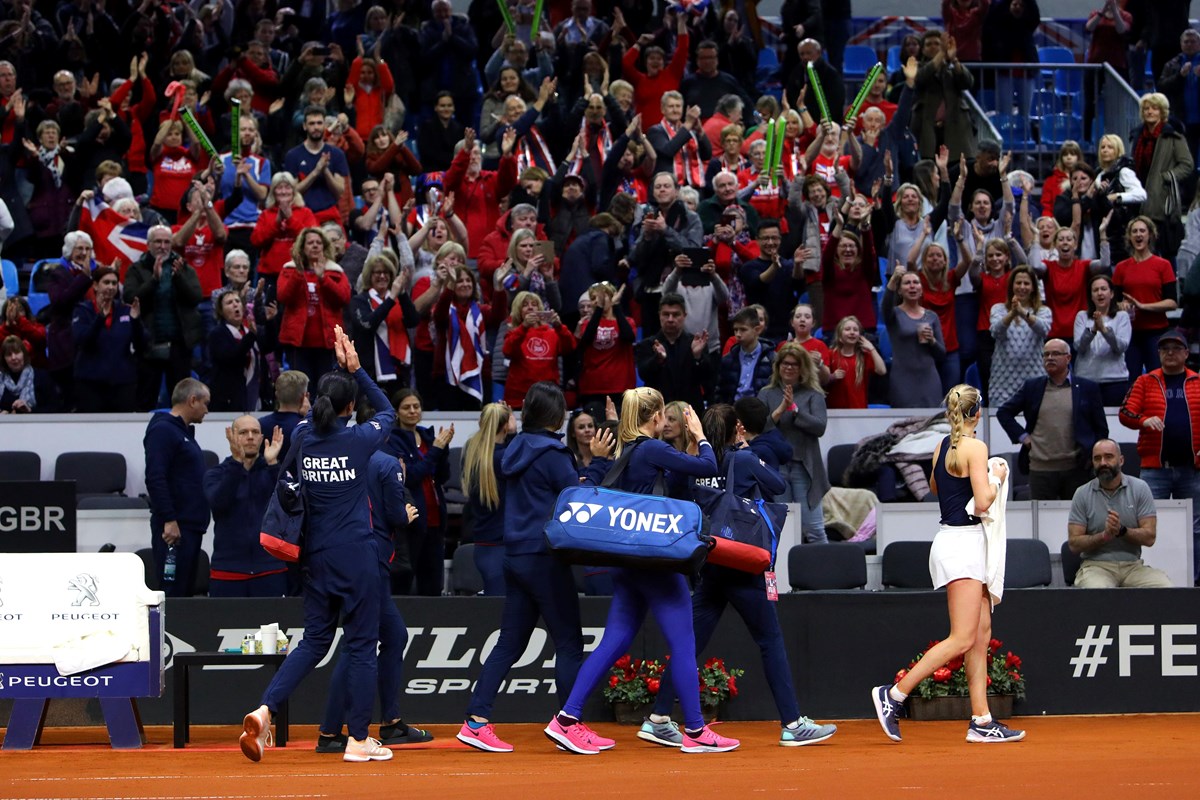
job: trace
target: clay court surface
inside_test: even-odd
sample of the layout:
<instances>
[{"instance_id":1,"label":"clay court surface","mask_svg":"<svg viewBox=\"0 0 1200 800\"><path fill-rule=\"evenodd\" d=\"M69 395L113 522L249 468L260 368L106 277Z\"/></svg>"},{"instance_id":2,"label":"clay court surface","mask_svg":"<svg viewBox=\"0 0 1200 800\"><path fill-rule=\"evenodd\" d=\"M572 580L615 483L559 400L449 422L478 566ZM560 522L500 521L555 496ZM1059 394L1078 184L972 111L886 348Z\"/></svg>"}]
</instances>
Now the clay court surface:
<instances>
[{"instance_id":1,"label":"clay court surface","mask_svg":"<svg viewBox=\"0 0 1200 800\"><path fill-rule=\"evenodd\" d=\"M162 798L166 800L221 800L245 797L270 798L521 798L527 800L558 798L750 798L754 797L877 798L968 795L1020 800L1027 798L1200 798L1200 715L1137 715L1131 716L1016 718L1012 725L1029 731L1025 742L999 745L966 744L964 722L904 722L902 744L888 742L874 720L839 723L839 733L826 744L796 748L779 748L775 724L735 722L720 726L723 734L742 738L742 748L729 754L686 755L636 740L634 727L595 724L597 731L618 739L618 747L597 756L573 756L556 750L535 725L503 725L497 730L517 748L512 754L487 754L466 748L455 740L456 726L430 726L438 739L426 746L399 748L389 763L351 764L312 751L316 728L294 725L288 748L269 750L258 765L245 760L237 746L238 727L193 727L189 749L173 751L169 727L148 727L149 746L141 751L111 751L102 728L51 728L34 752L0 752L0 798Z\"/></svg>"}]
</instances>

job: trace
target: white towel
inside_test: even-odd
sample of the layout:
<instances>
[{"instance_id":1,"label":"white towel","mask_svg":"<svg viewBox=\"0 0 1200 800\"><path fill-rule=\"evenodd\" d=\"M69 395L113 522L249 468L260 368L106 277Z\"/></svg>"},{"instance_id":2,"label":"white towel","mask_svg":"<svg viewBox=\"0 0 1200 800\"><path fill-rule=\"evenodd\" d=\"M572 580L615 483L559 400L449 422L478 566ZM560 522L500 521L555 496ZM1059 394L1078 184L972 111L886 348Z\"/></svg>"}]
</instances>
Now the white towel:
<instances>
[{"instance_id":1,"label":"white towel","mask_svg":"<svg viewBox=\"0 0 1200 800\"><path fill-rule=\"evenodd\" d=\"M1006 506L1009 484L1008 474L1002 482L996 474L996 467L1001 464L1008 465L1004 458L993 457L988 460L988 470L989 484L999 486L996 499L985 513L977 516L974 511L975 505L973 496L966 504L966 513L980 517L984 529L986 544L985 581L990 595L992 608L1000 603L1003 596L1006 561Z\"/></svg>"}]
</instances>

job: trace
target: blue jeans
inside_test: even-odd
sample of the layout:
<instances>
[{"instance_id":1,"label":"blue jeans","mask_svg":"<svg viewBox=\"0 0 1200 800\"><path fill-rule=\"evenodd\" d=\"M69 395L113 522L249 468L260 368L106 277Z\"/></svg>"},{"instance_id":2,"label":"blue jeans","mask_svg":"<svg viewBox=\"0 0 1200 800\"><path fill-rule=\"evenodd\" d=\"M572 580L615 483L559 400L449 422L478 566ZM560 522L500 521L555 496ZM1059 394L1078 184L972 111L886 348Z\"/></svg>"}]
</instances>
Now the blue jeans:
<instances>
[{"instance_id":1,"label":"blue jeans","mask_svg":"<svg viewBox=\"0 0 1200 800\"><path fill-rule=\"evenodd\" d=\"M1192 499L1193 534L1194 581L1200 581L1200 472L1193 468L1171 467L1173 468L1142 468L1140 477L1148 484L1154 499Z\"/></svg>"},{"instance_id":2,"label":"blue jeans","mask_svg":"<svg viewBox=\"0 0 1200 800\"><path fill-rule=\"evenodd\" d=\"M828 543L823 517L823 506L820 500L810 506L808 495L812 480L808 469L802 462L792 461L781 466L781 471L789 487L776 499L780 502L798 503L801 507L801 522L803 541L807 543Z\"/></svg>"},{"instance_id":3,"label":"blue jeans","mask_svg":"<svg viewBox=\"0 0 1200 800\"><path fill-rule=\"evenodd\" d=\"M1130 386L1144 371L1149 372L1161 366L1158 356L1157 349L1158 340L1164 330L1136 330L1132 332L1130 342L1125 353L1126 364L1129 371L1129 380Z\"/></svg>"},{"instance_id":4,"label":"blue jeans","mask_svg":"<svg viewBox=\"0 0 1200 800\"><path fill-rule=\"evenodd\" d=\"M780 714L781 723L787 725L799 718L800 712L794 689L783 637L774 604L767 599L764 577L709 564L703 568L692 598L693 623L697 655L706 647L728 603L740 615L760 651L765 675ZM673 692L659 691L653 713L670 715L674 699ZM675 669L669 665L661 681L663 687L669 685L668 678Z\"/></svg>"}]
</instances>

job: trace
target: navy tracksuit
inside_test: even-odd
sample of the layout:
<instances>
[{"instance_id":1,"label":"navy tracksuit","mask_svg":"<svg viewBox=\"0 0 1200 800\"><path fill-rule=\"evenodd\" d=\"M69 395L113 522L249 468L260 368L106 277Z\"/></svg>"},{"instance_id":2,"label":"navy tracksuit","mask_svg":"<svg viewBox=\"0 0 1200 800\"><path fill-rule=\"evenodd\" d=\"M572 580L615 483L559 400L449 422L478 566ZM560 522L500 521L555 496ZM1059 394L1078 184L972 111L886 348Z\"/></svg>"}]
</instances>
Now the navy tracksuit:
<instances>
[{"instance_id":1,"label":"navy tracksuit","mask_svg":"<svg viewBox=\"0 0 1200 800\"><path fill-rule=\"evenodd\" d=\"M777 428L773 428L757 436L749 442L749 449L767 466L780 471L782 466L791 462L793 451L792 446ZM763 485L759 485L765 499L771 500L777 493L768 493Z\"/></svg>"},{"instance_id":2,"label":"navy tracksuit","mask_svg":"<svg viewBox=\"0 0 1200 800\"><path fill-rule=\"evenodd\" d=\"M368 494L370 501L372 526L379 557L380 606L378 668L378 690L384 723L400 718L399 695L402 680L403 658L409 634L391 594L390 562L393 555L395 537L404 536L408 523L405 506L407 497L401 465L397 457L379 451L372 455L368 469ZM349 660L340 657L331 678L322 733L339 734L345 719L349 672Z\"/></svg>"},{"instance_id":3,"label":"navy tracksuit","mask_svg":"<svg viewBox=\"0 0 1200 800\"><path fill-rule=\"evenodd\" d=\"M311 418L296 428L294 435L302 449L297 460L308 511L302 562L304 578L304 638L281 666L263 695L262 702L273 712L324 657L331 647L341 615L343 658L348 661L350 692L348 715L349 736L361 741L367 737L377 680L376 648L379 634L379 582L362 578L375 573L380 556L371 525L366 476L372 454L382 445L396 416L386 396L361 368L353 374L364 402L379 410L369 422L348 428L348 416L336 420L332 430L322 435L312 428Z\"/></svg>"},{"instance_id":4,"label":"navy tracksuit","mask_svg":"<svg viewBox=\"0 0 1200 800\"><path fill-rule=\"evenodd\" d=\"M168 548L162 537L165 522L176 521L182 536L176 546L176 572L174 581L162 583L161 588L168 597L191 597L202 539L209 525L210 513L204 493L196 490L203 485L205 470L203 451L195 439L194 426L186 424L180 417L164 411L152 414L144 438L147 490L151 507L151 541L157 574L161 581Z\"/></svg>"},{"instance_id":5,"label":"navy tracksuit","mask_svg":"<svg viewBox=\"0 0 1200 800\"><path fill-rule=\"evenodd\" d=\"M800 715L785 647L774 604L766 596L765 577L707 563L702 569L692 597L692 607L696 654L700 654L710 639L728 603L742 618L760 650L766 677L784 725L794 722ZM764 496L773 496L786 489L786 481L779 472L766 464L748 447L735 451L726 451L719 476L713 479L718 488L724 488L730 458L734 458L734 494L750 498L756 485ZM669 715L674 699L672 692L659 692L653 712ZM662 682L667 685L665 673Z\"/></svg>"},{"instance_id":6,"label":"navy tracksuit","mask_svg":"<svg viewBox=\"0 0 1200 800\"><path fill-rule=\"evenodd\" d=\"M304 418L297 412L286 412L276 411L265 415L259 419L260 427L265 440L271 440L274 428L278 426L282 429L284 438L281 454L289 453L292 434L295 428Z\"/></svg>"},{"instance_id":7,"label":"navy tracksuit","mask_svg":"<svg viewBox=\"0 0 1200 800\"><path fill-rule=\"evenodd\" d=\"M398 570L397 586L400 593L407 594L411 591L424 596L441 596L444 582L444 546L447 512L442 486L449 478L448 449L432 446L435 435L432 428L418 426L414 432L404 430L397 426L391 432L383 447L384 451L404 460L406 485L410 490L420 515L414 525L408 527L406 552L411 577L407 578ZM429 522L433 512L429 509L424 485L427 480L432 480L437 507L438 524L431 528ZM418 435L426 448L426 452L421 452ZM415 588L410 590L409 585L415 577Z\"/></svg>"},{"instance_id":8,"label":"navy tracksuit","mask_svg":"<svg viewBox=\"0 0 1200 800\"><path fill-rule=\"evenodd\" d=\"M229 457L204 474L204 494L211 508L214 524L214 534L209 597L281 597L287 592L287 565L264 551L259 540L262 521L270 498L275 491L278 479L279 465L268 465L260 455L248 471L241 462Z\"/></svg>"},{"instance_id":9,"label":"navy tracksuit","mask_svg":"<svg viewBox=\"0 0 1200 800\"><path fill-rule=\"evenodd\" d=\"M468 495L474 545L474 562L483 579L485 596L501 596L505 595L504 570L504 508L505 486L501 471L502 458L508 442L494 445L493 456L493 470L497 477L499 504L494 508L486 507L480 498L477 485L469 488Z\"/></svg>"},{"instance_id":10,"label":"navy tracksuit","mask_svg":"<svg viewBox=\"0 0 1200 800\"><path fill-rule=\"evenodd\" d=\"M572 571L547 551L543 530L561 490L579 484L581 479L598 484L612 462L596 458L580 473L574 457L557 432L522 432L504 449L500 474L506 480L504 514L504 572L506 592L499 639L484 665L467 710L467 715L490 719L494 699L505 676L524 651L540 616L555 645L555 680L560 702L564 701L574 682L582 661L583 644L578 597Z\"/></svg>"}]
</instances>

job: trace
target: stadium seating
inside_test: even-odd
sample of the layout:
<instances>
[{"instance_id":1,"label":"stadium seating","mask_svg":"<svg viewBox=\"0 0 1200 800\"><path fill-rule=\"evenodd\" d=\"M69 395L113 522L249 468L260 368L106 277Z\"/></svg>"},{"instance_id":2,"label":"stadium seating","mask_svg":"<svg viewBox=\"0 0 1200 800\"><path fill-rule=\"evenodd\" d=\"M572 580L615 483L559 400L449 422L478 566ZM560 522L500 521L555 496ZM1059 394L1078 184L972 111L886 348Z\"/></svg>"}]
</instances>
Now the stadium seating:
<instances>
[{"instance_id":1,"label":"stadium seating","mask_svg":"<svg viewBox=\"0 0 1200 800\"><path fill-rule=\"evenodd\" d=\"M832 486L844 486L843 475L856 448L854 444L839 444L830 448L827 454L827 475Z\"/></svg>"},{"instance_id":2,"label":"stadium seating","mask_svg":"<svg viewBox=\"0 0 1200 800\"><path fill-rule=\"evenodd\" d=\"M1052 580L1049 549L1044 542L1036 539L1024 539L1014 538L1006 541L1005 588L1012 589L1049 586Z\"/></svg>"},{"instance_id":3,"label":"stadium seating","mask_svg":"<svg viewBox=\"0 0 1200 800\"><path fill-rule=\"evenodd\" d=\"M0 481L39 481L41 477L41 460L38 453L29 451L5 451L0 453Z\"/></svg>"},{"instance_id":4,"label":"stadium seating","mask_svg":"<svg viewBox=\"0 0 1200 800\"><path fill-rule=\"evenodd\" d=\"M1053 148L1059 148L1066 140L1085 141L1082 119L1072 114L1060 113L1043 117L1041 121L1041 140L1043 145Z\"/></svg>"},{"instance_id":5,"label":"stadium seating","mask_svg":"<svg viewBox=\"0 0 1200 800\"><path fill-rule=\"evenodd\" d=\"M59 455L55 462L54 481L75 481L77 501L88 495L123 495L126 484L126 462L124 456L119 453L99 452L67 452Z\"/></svg>"},{"instance_id":6,"label":"stadium seating","mask_svg":"<svg viewBox=\"0 0 1200 800\"><path fill-rule=\"evenodd\" d=\"M788 552L789 581L792 591L837 590L860 589L867 583L865 551L856 544L836 543L794 545Z\"/></svg>"},{"instance_id":7,"label":"stadium seating","mask_svg":"<svg viewBox=\"0 0 1200 800\"><path fill-rule=\"evenodd\" d=\"M1082 562L1081 558L1077 553L1072 552L1067 541L1063 541L1060 550L1061 565L1064 581L1067 586L1073 586L1076 574Z\"/></svg>"},{"instance_id":8,"label":"stadium seating","mask_svg":"<svg viewBox=\"0 0 1200 800\"><path fill-rule=\"evenodd\" d=\"M885 588L902 589L923 589L928 590L933 588L929 567L929 555L932 542L906 541L896 541L887 545L882 555L882 583Z\"/></svg>"},{"instance_id":9,"label":"stadium seating","mask_svg":"<svg viewBox=\"0 0 1200 800\"><path fill-rule=\"evenodd\" d=\"M845 48L843 64L843 78L850 81L861 81L875 64L879 62L878 55L874 48L863 45L849 45Z\"/></svg>"},{"instance_id":10,"label":"stadium seating","mask_svg":"<svg viewBox=\"0 0 1200 800\"><path fill-rule=\"evenodd\" d=\"M456 595L475 596L483 591L483 579L474 562L474 549L476 545L472 543L461 544L455 549L452 559L450 578L451 578L451 592Z\"/></svg>"},{"instance_id":11,"label":"stadium seating","mask_svg":"<svg viewBox=\"0 0 1200 800\"><path fill-rule=\"evenodd\" d=\"M20 294L19 277L18 270L14 262L5 259L0 261L0 274L6 294L11 298Z\"/></svg>"}]
</instances>

